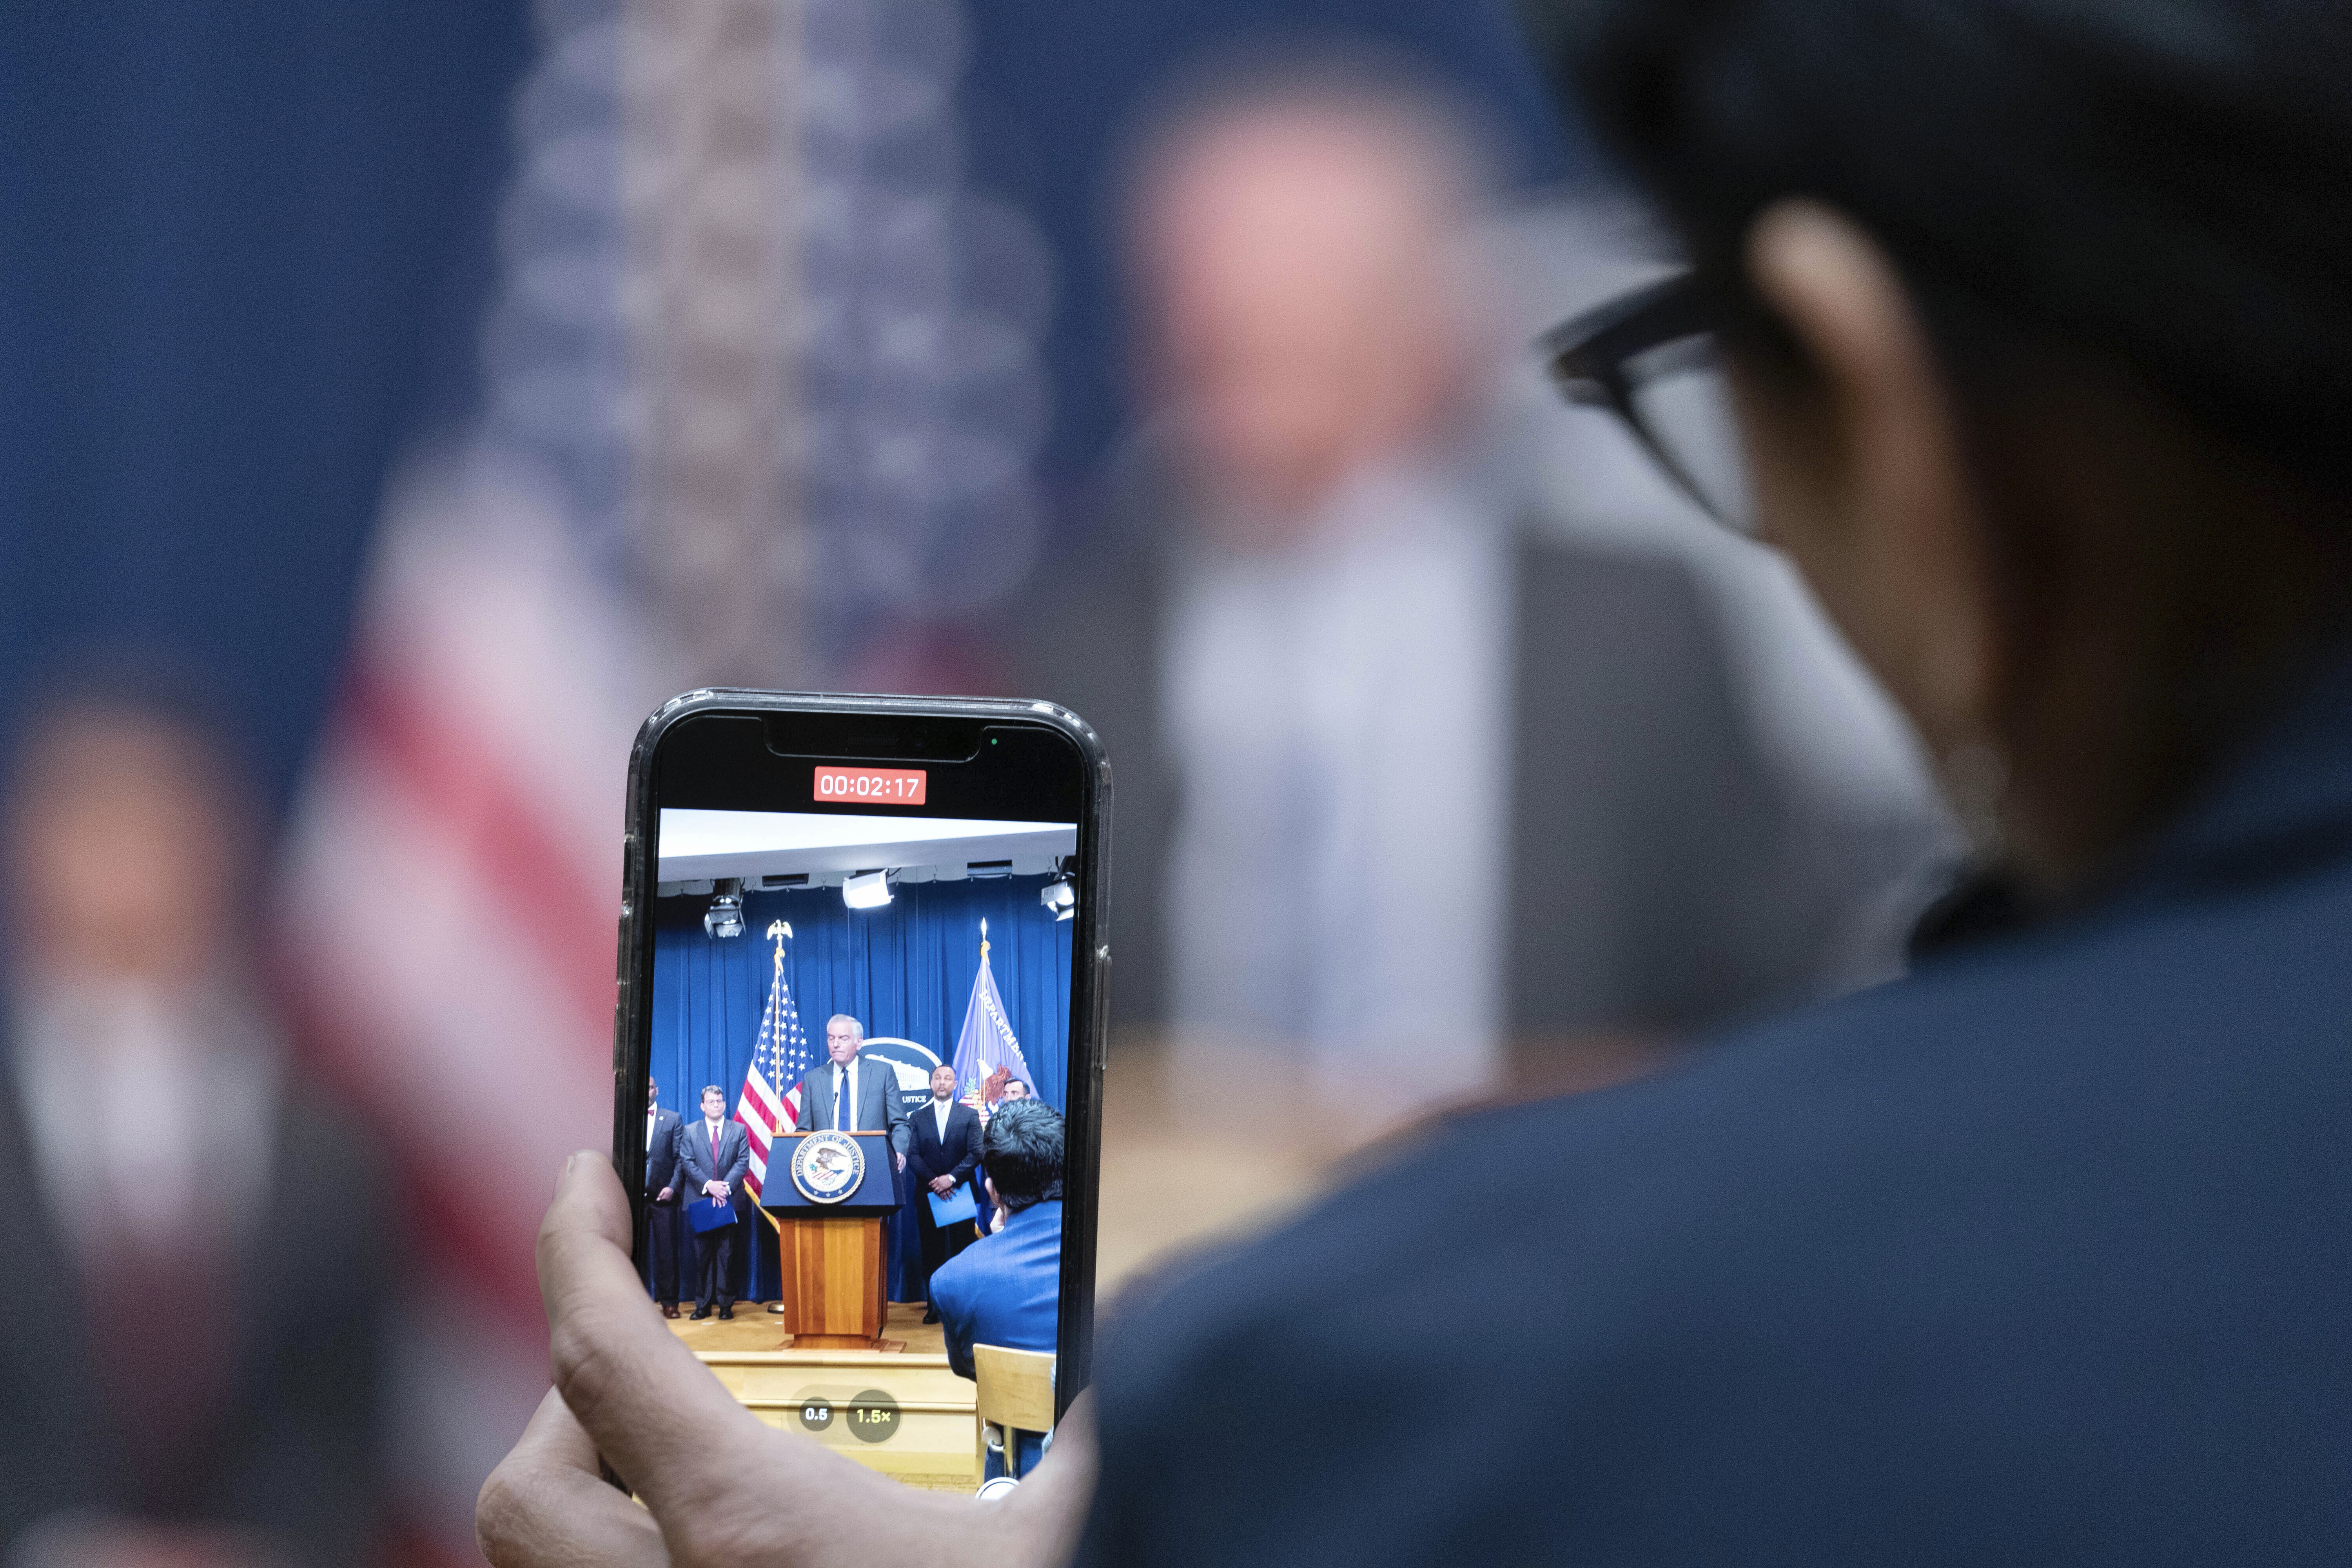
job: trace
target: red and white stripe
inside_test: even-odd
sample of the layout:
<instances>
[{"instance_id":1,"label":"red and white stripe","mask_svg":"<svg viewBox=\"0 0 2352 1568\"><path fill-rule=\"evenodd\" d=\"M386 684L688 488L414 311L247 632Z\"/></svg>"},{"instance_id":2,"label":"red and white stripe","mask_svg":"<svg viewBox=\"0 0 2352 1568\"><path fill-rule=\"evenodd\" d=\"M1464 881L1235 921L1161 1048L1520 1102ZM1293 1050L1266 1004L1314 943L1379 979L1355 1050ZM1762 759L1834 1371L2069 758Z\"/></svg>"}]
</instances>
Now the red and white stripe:
<instances>
[{"instance_id":1,"label":"red and white stripe","mask_svg":"<svg viewBox=\"0 0 2352 1568\"><path fill-rule=\"evenodd\" d=\"M556 1173L570 1152L610 1146L614 937L625 760L636 724L660 697L659 667L614 599L582 574L555 515L527 489L476 468L421 481L389 510L338 711L296 807L278 908L278 953L309 1047L394 1153L414 1247L395 1374L395 1458L404 1487L403 1556L473 1562L472 1500L488 1469L520 1430L548 1384L545 1329L533 1273L533 1238Z\"/></svg>"},{"instance_id":2,"label":"red and white stripe","mask_svg":"<svg viewBox=\"0 0 2352 1568\"><path fill-rule=\"evenodd\" d=\"M772 1139L795 1125L800 1106L800 1093L797 1084L780 1099L761 1071L755 1052L734 1117L746 1127L751 1147L751 1159L745 1186L756 1201L762 1192Z\"/></svg>"}]
</instances>

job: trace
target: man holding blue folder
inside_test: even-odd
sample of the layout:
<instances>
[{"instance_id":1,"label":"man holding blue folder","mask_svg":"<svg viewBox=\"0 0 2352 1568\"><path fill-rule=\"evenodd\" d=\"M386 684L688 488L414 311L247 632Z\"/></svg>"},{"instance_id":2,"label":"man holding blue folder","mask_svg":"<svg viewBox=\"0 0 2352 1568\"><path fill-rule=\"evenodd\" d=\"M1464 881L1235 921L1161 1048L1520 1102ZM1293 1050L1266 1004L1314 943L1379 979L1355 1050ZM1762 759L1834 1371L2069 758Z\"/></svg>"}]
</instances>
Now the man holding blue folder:
<instances>
[{"instance_id":1,"label":"man holding blue folder","mask_svg":"<svg viewBox=\"0 0 2352 1568\"><path fill-rule=\"evenodd\" d=\"M930 1101L908 1119L913 1136L908 1168L916 1180L913 1202L920 1244L921 1281L924 1298L929 1302L930 1276L944 1261L961 1252L976 1236L972 1224L978 1209L966 1184L980 1159L981 1130L976 1111L956 1100L957 1076L953 1066L940 1063L929 1073ZM924 1322L938 1321L936 1308L927 1308Z\"/></svg>"},{"instance_id":2,"label":"man holding blue folder","mask_svg":"<svg viewBox=\"0 0 2352 1568\"><path fill-rule=\"evenodd\" d=\"M748 1135L742 1124L727 1118L724 1090L713 1084L702 1091L700 1118L686 1126L677 1136L680 1186L692 1197L686 1213L695 1235L699 1288L692 1320L709 1319L716 1300L719 1319L732 1319L734 1294L731 1277L737 1215L734 1205L750 1163Z\"/></svg>"}]
</instances>

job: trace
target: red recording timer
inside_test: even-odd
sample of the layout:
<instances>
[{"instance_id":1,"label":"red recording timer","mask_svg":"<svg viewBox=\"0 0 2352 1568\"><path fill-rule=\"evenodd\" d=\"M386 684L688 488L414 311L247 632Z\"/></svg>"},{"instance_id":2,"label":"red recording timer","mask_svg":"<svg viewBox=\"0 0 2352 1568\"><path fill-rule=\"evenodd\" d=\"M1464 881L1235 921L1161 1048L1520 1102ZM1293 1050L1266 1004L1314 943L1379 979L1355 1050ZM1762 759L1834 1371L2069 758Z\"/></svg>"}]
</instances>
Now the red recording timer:
<instances>
[{"instance_id":1,"label":"red recording timer","mask_svg":"<svg viewBox=\"0 0 2352 1568\"><path fill-rule=\"evenodd\" d=\"M814 795L819 802L837 801L902 805L921 805L926 803L927 770L849 768L819 766L814 770Z\"/></svg>"}]
</instances>

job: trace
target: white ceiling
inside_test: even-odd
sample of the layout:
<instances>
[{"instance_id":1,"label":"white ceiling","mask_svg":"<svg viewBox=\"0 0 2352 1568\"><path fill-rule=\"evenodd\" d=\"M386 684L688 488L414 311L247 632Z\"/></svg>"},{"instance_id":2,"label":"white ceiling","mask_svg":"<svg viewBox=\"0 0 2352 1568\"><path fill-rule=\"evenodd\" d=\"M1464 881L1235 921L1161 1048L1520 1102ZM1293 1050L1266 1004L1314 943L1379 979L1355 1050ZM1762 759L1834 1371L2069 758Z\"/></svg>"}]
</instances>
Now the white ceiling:
<instances>
[{"instance_id":1,"label":"white ceiling","mask_svg":"<svg viewBox=\"0 0 2352 1568\"><path fill-rule=\"evenodd\" d=\"M1076 826L1052 823L665 808L660 813L657 879L663 883L802 873L815 875L868 869L1075 855Z\"/></svg>"}]
</instances>

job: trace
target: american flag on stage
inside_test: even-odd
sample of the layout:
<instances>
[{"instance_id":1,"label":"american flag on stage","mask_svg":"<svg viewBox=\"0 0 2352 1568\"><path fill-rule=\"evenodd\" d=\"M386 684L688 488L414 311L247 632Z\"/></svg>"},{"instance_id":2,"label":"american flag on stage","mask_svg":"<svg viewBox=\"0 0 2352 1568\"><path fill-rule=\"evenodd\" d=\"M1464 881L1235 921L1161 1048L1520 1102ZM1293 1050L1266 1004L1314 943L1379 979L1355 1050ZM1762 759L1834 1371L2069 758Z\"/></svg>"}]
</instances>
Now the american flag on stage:
<instances>
[{"instance_id":1,"label":"american flag on stage","mask_svg":"<svg viewBox=\"0 0 2352 1568\"><path fill-rule=\"evenodd\" d=\"M751 1162L745 1186L755 1200L761 1195L770 1148L775 1136L794 1125L800 1107L799 1083L814 1064L784 973L784 942L792 934L790 926L779 919L766 931L776 942L771 990L734 1118L746 1127L751 1145ZM777 1085L791 1086L780 1094Z\"/></svg>"}]
</instances>

